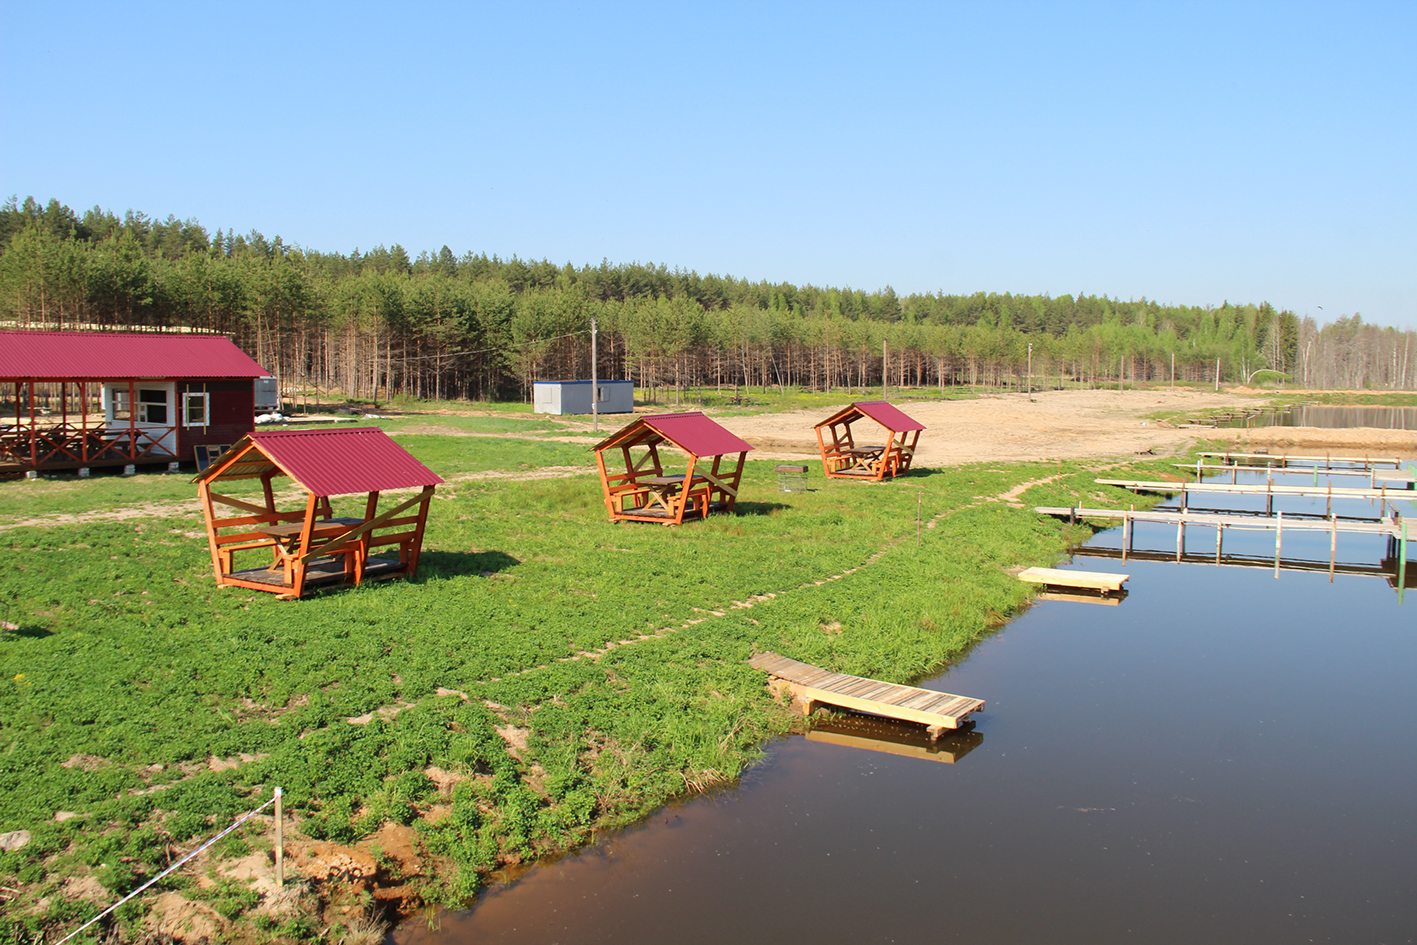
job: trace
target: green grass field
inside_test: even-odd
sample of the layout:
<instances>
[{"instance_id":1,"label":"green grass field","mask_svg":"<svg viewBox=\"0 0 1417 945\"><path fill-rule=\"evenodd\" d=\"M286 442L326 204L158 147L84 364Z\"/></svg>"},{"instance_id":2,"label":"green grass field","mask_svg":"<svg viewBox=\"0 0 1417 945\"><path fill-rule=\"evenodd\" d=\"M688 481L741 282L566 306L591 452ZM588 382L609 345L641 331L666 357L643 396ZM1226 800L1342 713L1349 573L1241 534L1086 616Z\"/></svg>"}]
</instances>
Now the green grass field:
<instances>
[{"instance_id":1,"label":"green grass field","mask_svg":"<svg viewBox=\"0 0 1417 945\"><path fill-rule=\"evenodd\" d=\"M905 682L956 658L1027 602L1029 592L1007 569L1053 562L1067 545L1066 527L995 498L1024 482L1046 480L1018 498L1025 506L1136 499L1093 484L1094 472L1069 463L1017 464L922 470L891 484L825 481L814 467L810 492L779 493L770 461L749 462L737 513L673 528L607 521L590 454L583 446L547 440L402 433L387 421L397 440L450 481L434 499L418 578L326 593L297 603L214 585L193 486L186 474L0 483L0 619L19 628L0 635L0 831L29 830L31 843L0 858L0 883L22 890L11 909L36 927L93 913L58 894L64 877L91 872L116 896L159 870L171 851L224 825L281 786L305 836L349 842L390 821L417 824L427 850L449 866L427 891L430 899L469 895L496 865L583 843L595 829L635 819L676 795L733 780L757 757L765 740L795 724L745 661L756 650L771 650L836 670ZM526 471L569 464L584 471L558 479L457 478L489 470ZM438 796L429 765L459 778L450 795ZM443 815L434 824L419 816L436 805ZM146 510L116 521L110 513L123 508Z\"/></svg>"}]
</instances>

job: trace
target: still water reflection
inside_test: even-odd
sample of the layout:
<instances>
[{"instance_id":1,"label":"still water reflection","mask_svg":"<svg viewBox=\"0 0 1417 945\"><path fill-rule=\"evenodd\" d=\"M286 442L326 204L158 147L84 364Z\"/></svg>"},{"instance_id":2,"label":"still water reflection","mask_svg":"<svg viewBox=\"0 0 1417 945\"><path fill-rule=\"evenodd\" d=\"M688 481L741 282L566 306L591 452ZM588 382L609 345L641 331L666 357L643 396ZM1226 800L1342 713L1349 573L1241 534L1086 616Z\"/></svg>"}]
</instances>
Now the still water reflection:
<instances>
[{"instance_id":1,"label":"still water reflection","mask_svg":"<svg viewBox=\"0 0 1417 945\"><path fill-rule=\"evenodd\" d=\"M1225 421L1216 425L1226 428L1289 427L1310 427L1332 429L1369 428L1403 430L1417 430L1417 407L1328 406L1324 405L1296 405L1284 410L1267 410L1248 416Z\"/></svg>"},{"instance_id":2,"label":"still water reflection","mask_svg":"<svg viewBox=\"0 0 1417 945\"><path fill-rule=\"evenodd\" d=\"M1272 573L1256 569L1197 567L1131 559L1130 596L1118 607L1049 600L1033 607L927 687L985 697L988 709L937 758L898 734L886 750L855 747L870 726L837 725L833 737L791 737L776 743L736 789L684 803L483 897L469 914L443 914L439 930L409 922L392 941L413 943L781 943L785 942L1174 943L1411 942L1417 933L1417 737L1417 600L1402 606L1385 583L1354 574ZM1345 538L1344 561L1382 558L1382 541ZM1122 570L1113 562L1093 562L1092 570ZM1103 533L1097 544L1116 546L1115 533Z\"/></svg>"}]
</instances>

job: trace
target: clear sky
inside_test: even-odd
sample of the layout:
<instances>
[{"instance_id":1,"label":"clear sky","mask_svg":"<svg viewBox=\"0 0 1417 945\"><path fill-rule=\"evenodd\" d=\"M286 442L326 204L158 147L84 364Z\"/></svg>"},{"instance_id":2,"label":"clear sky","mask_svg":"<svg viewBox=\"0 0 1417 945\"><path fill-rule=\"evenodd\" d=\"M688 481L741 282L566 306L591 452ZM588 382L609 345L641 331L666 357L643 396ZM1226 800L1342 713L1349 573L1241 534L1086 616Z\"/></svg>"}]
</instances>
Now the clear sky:
<instances>
[{"instance_id":1,"label":"clear sky","mask_svg":"<svg viewBox=\"0 0 1417 945\"><path fill-rule=\"evenodd\" d=\"M1417 3L752 3L100 2L0 0L0 196L55 198L79 211L95 205L263 233L326 252L400 243L412 254L441 247L573 264L640 261L740 277L897 291L1090 293L1195 305L1265 301L1325 321L1354 311L1377 323L1417 329Z\"/></svg>"}]
</instances>

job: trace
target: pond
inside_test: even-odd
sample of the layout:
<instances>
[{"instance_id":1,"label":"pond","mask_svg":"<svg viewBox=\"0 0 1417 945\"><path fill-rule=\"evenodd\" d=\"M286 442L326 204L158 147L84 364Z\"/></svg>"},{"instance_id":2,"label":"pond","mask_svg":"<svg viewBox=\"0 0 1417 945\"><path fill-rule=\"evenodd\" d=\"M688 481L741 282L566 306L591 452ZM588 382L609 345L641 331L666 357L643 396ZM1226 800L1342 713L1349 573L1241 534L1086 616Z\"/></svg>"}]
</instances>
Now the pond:
<instances>
[{"instance_id":1,"label":"pond","mask_svg":"<svg viewBox=\"0 0 1417 945\"><path fill-rule=\"evenodd\" d=\"M498 943L781 943L785 942L1172 943L1412 942L1417 921L1412 851L1417 848L1417 737L1417 595L1400 605L1392 578L1375 565L1392 551L1379 537L1341 536L1339 559L1372 574L1283 572L1262 568L1076 558L1064 567L1129 573L1129 595L1116 606L1040 601L927 686L988 700L973 731L947 739L933 754L910 732L865 751L873 727L843 723L824 741L820 733L781 739L735 788L686 801L482 896L473 911L406 923L388 940L403 945ZM1273 536L1226 533L1226 553L1273 558ZM1328 561L1328 535L1285 538L1284 555ZM1134 547L1175 550L1174 529L1138 525ZM1120 546L1115 529L1089 543L1099 551ZM1312 510L1308 500L1290 500L1285 514ZM1362 500L1341 514L1370 515Z\"/></svg>"},{"instance_id":2,"label":"pond","mask_svg":"<svg viewBox=\"0 0 1417 945\"><path fill-rule=\"evenodd\" d=\"M1264 427L1310 427L1330 429L1371 428L1412 431L1417 430L1417 407L1350 406L1304 405L1300 404L1281 410L1267 410L1245 416L1228 418L1217 423L1217 427L1246 429Z\"/></svg>"}]
</instances>

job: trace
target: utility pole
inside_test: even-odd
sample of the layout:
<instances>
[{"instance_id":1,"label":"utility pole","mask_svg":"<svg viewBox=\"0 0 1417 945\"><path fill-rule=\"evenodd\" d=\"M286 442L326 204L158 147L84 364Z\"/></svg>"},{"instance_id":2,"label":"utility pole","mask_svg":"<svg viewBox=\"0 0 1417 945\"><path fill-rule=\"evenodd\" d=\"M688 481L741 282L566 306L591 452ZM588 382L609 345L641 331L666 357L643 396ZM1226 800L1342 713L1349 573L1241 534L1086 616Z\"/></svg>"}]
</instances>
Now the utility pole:
<instances>
[{"instance_id":1,"label":"utility pole","mask_svg":"<svg viewBox=\"0 0 1417 945\"><path fill-rule=\"evenodd\" d=\"M883 339L883 353L882 400L887 400L888 360L888 342Z\"/></svg>"},{"instance_id":2,"label":"utility pole","mask_svg":"<svg viewBox=\"0 0 1417 945\"><path fill-rule=\"evenodd\" d=\"M1028 345L1028 393L1031 398L1032 391L1032 353L1033 343L1029 342Z\"/></svg>"},{"instance_id":3,"label":"utility pole","mask_svg":"<svg viewBox=\"0 0 1417 945\"><path fill-rule=\"evenodd\" d=\"M1174 389L1175 379L1175 355L1173 351L1171 354L1171 382L1170 386Z\"/></svg>"},{"instance_id":4,"label":"utility pole","mask_svg":"<svg viewBox=\"0 0 1417 945\"><path fill-rule=\"evenodd\" d=\"M1215 390L1218 392L1220 385L1220 371L1221 361L1218 357L1216 363L1215 386Z\"/></svg>"},{"instance_id":5,"label":"utility pole","mask_svg":"<svg viewBox=\"0 0 1417 945\"><path fill-rule=\"evenodd\" d=\"M592 348L591 352L592 394L592 405L593 431L598 432L598 382L597 359L597 320L592 317L591 322Z\"/></svg>"}]
</instances>

